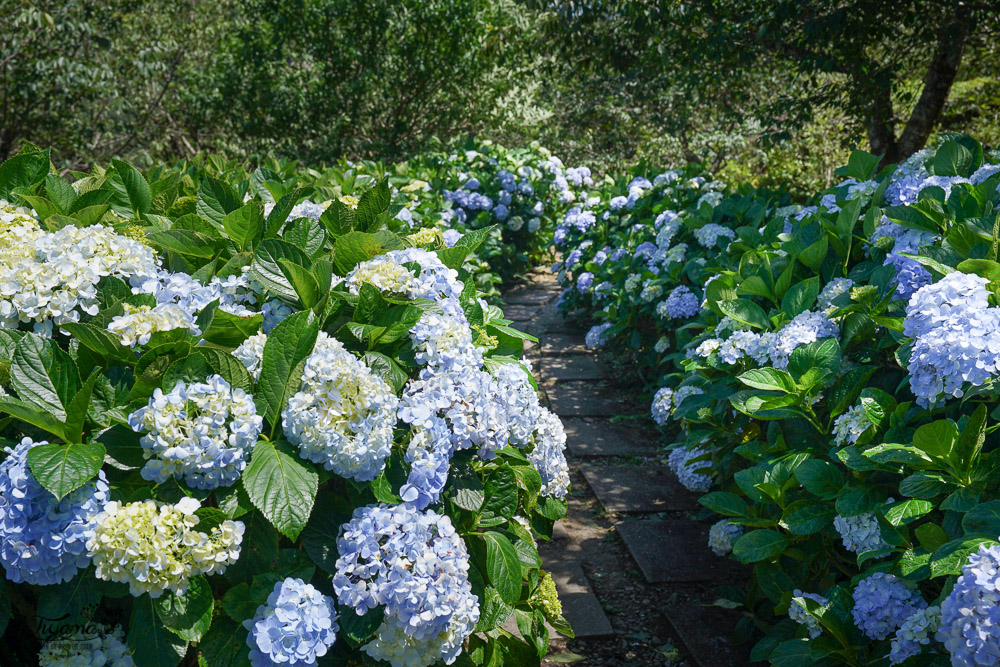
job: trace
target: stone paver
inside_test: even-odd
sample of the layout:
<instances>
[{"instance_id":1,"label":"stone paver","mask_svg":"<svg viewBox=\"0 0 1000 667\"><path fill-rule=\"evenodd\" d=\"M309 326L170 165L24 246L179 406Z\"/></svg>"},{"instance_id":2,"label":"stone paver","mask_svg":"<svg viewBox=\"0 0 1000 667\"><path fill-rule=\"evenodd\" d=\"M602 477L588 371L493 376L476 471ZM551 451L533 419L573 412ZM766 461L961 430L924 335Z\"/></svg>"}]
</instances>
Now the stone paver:
<instances>
[{"instance_id":1,"label":"stone paver","mask_svg":"<svg viewBox=\"0 0 1000 667\"><path fill-rule=\"evenodd\" d=\"M583 475L605 510L617 513L637 514L670 511L685 511L698 509L700 505L696 501L696 496L681 485L670 470L662 466L614 466L588 466L583 469Z\"/></svg>"},{"instance_id":2,"label":"stone paver","mask_svg":"<svg viewBox=\"0 0 1000 667\"><path fill-rule=\"evenodd\" d=\"M735 626L741 615L738 611L712 606L705 606L689 603L669 605L663 608L663 613L699 667L716 667L723 664L729 667L743 667L750 664L748 645L735 645L732 637Z\"/></svg>"},{"instance_id":3,"label":"stone paver","mask_svg":"<svg viewBox=\"0 0 1000 667\"><path fill-rule=\"evenodd\" d=\"M507 305L503 310L505 318L517 322L523 322L528 321L538 314L540 308L536 305L512 304L514 305Z\"/></svg>"},{"instance_id":4,"label":"stone paver","mask_svg":"<svg viewBox=\"0 0 1000 667\"><path fill-rule=\"evenodd\" d=\"M618 523L616 528L647 581L654 583L710 581L723 581L734 574L734 563L711 552L707 546L709 526L700 522L688 520L641 520Z\"/></svg>"},{"instance_id":5,"label":"stone paver","mask_svg":"<svg viewBox=\"0 0 1000 667\"><path fill-rule=\"evenodd\" d=\"M587 416L598 417L609 417L634 411L634 406L630 406L624 396L596 382L586 382L574 381L543 385L551 404L552 411L561 417Z\"/></svg>"},{"instance_id":6,"label":"stone paver","mask_svg":"<svg viewBox=\"0 0 1000 667\"><path fill-rule=\"evenodd\" d=\"M612 635L614 631L598 599L595 595L580 565L575 561L552 561L545 563L543 567L550 573L556 586L563 609L563 615L574 630L576 637L600 637Z\"/></svg>"},{"instance_id":7,"label":"stone paver","mask_svg":"<svg viewBox=\"0 0 1000 667\"><path fill-rule=\"evenodd\" d=\"M586 346L584 335L580 334L545 333L539 337L542 344L542 354L549 356L557 356L579 354L588 354L590 351Z\"/></svg>"},{"instance_id":8,"label":"stone paver","mask_svg":"<svg viewBox=\"0 0 1000 667\"><path fill-rule=\"evenodd\" d=\"M593 355L577 355L573 356L550 357L543 362L540 370L544 379L567 380L596 380L605 378L606 374L602 366Z\"/></svg>"},{"instance_id":9,"label":"stone paver","mask_svg":"<svg viewBox=\"0 0 1000 667\"><path fill-rule=\"evenodd\" d=\"M592 419L575 417L562 419L567 436L567 445L572 455L578 457L617 456L648 456L656 453L657 447L654 435L641 428L612 424L607 419Z\"/></svg>"},{"instance_id":10,"label":"stone paver","mask_svg":"<svg viewBox=\"0 0 1000 667\"><path fill-rule=\"evenodd\" d=\"M512 291L504 295L504 300L508 306L515 305L523 305L540 306L546 304L556 298L559 294L558 290L527 288Z\"/></svg>"}]
</instances>

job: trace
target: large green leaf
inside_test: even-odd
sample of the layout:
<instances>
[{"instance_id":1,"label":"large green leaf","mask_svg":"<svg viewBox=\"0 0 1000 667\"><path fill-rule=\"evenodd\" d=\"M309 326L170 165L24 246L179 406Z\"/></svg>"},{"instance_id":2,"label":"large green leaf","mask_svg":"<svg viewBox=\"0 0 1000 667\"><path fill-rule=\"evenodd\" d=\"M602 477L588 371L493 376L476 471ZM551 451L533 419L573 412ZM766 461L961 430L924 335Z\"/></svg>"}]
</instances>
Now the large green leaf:
<instances>
[{"instance_id":1,"label":"large green leaf","mask_svg":"<svg viewBox=\"0 0 1000 667\"><path fill-rule=\"evenodd\" d=\"M353 231L338 237L334 246L333 265L338 275L345 276L358 264L383 254L391 250L401 249L405 246L400 239L390 232L384 230L376 233L369 233Z\"/></svg>"},{"instance_id":2,"label":"large green leaf","mask_svg":"<svg viewBox=\"0 0 1000 667\"><path fill-rule=\"evenodd\" d=\"M273 426L277 424L278 418L288 399L299 387L301 380L301 373L305 360L314 348L319 329L318 320L311 311L303 311L292 315L283 320L270 334L265 345L262 360L262 369L255 396L258 407L258 413L264 415Z\"/></svg>"},{"instance_id":3,"label":"large green leaf","mask_svg":"<svg viewBox=\"0 0 1000 667\"><path fill-rule=\"evenodd\" d=\"M777 531L771 530L755 530L741 536L733 545L733 555L742 562L749 563L774 558L781 554L791 542L791 538Z\"/></svg>"},{"instance_id":4,"label":"large green leaf","mask_svg":"<svg viewBox=\"0 0 1000 667\"><path fill-rule=\"evenodd\" d=\"M933 161L933 167L935 175L944 176L956 176L969 177L974 169L975 159L973 153L959 142L954 140L948 140L938 148Z\"/></svg>"},{"instance_id":5,"label":"large green leaf","mask_svg":"<svg viewBox=\"0 0 1000 667\"><path fill-rule=\"evenodd\" d=\"M199 641L211 626L214 607L214 602L211 588L204 576L198 576L189 580L187 590L182 596L169 592L157 599L157 612L160 619L167 628L186 641L195 642Z\"/></svg>"},{"instance_id":6,"label":"large green leaf","mask_svg":"<svg viewBox=\"0 0 1000 667\"><path fill-rule=\"evenodd\" d=\"M198 198L195 210L197 214L215 224L221 226L226 215L242 206L242 200L231 186L221 181L211 177L203 177L200 183Z\"/></svg>"},{"instance_id":7,"label":"large green leaf","mask_svg":"<svg viewBox=\"0 0 1000 667\"><path fill-rule=\"evenodd\" d=\"M785 393L794 393L796 390L795 382L789 373L781 369L769 368L763 368L759 369L752 369L741 374L737 378L745 385L762 390L779 391Z\"/></svg>"},{"instance_id":8,"label":"large green leaf","mask_svg":"<svg viewBox=\"0 0 1000 667\"><path fill-rule=\"evenodd\" d=\"M161 621L156 611L157 600L145 595L134 599L126 642L136 664L145 667L176 667L187 652L187 643L168 630Z\"/></svg>"},{"instance_id":9,"label":"large green leaf","mask_svg":"<svg viewBox=\"0 0 1000 667\"><path fill-rule=\"evenodd\" d=\"M105 447L98 443L60 444L42 444L32 447L26 455L32 474L41 485L59 499L79 488L97 475L104 461Z\"/></svg>"},{"instance_id":10,"label":"large green leaf","mask_svg":"<svg viewBox=\"0 0 1000 667\"><path fill-rule=\"evenodd\" d=\"M732 300L719 301L718 306L723 313L737 321L747 325L766 330L770 328L770 322L766 314L761 307L750 301L743 299L730 299Z\"/></svg>"},{"instance_id":11,"label":"large green leaf","mask_svg":"<svg viewBox=\"0 0 1000 667\"><path fill-rule=\"evenodd\" d=\"M16 188L25 187L29 188L43 181L49 172L50 163L49 150L43 151L22 152L12 157L0 164L0 198L10 199L12 193Z\"/></svg>"},{"instance_id":12,"label":"large green leaf","mask_svg":"<svg viewBox=\"0 0 1000 667\"><path fill-rule=\"evenodd\" d=\"M362 194L357 208L354 212L355 224L362 232L372 232L376 230L381 216L388 208L391 197L387 179L383 179L374 187Z\"/></svg>"},{"instance_id":13,"label":"large green leaf","mask_svg":"<svg viewBox=\"0 0 1000 667\"><path fill-rule=\"evenodd\" d=\"M486 544L487 556L487 572L491 583L497 590L504 602L511 604L516 603L520 596L522 580L522 574L520 562L517 552L507 537L501 533L494 531L487 531L483 535Z\"/></svg>"},{"instance_id":14,"label":"large green leaf","mask_svg":"<svg viewBox=\"0 0 1000 667\"><path fill-rule=\"evenodd\" d=\"M223 219L222 224L229 238L237 244L240 250L244 250L250 247L264 234L264 220L262 204L258 201L251 201L237 210L227 213Z\"/></svg>"},{"instance_id":15,"label":"large green leaf","mask_svg":"<svg viewBox=\"0 0 1000 667\"><path fill-rule=\"evenodd\" d=\"M304 267L308 267L310 263L308 256L300 249L289 243L276 239L268 239L261 242L255 251L251 272L252 276L273 292L292 300L297 299L297 293L281 266L280 260L284 259Z\"/></svg>"},{"instance_id":16,"label":"large green leaf","mask_svg":"<svg viewBox=\"0 0 1000 667\"><path fill-rule=\"evenodd\" d=\"M203 637L199 644L203 659L208 667L245 667L249 662L249 648L246 642L247 631L240 624L229 618L221 616L215 620L207 634ZM256 607L254 603L254 609L249 610L252 615Z\"/></svg>"},{"instance_id":17,"label":"large green leaf","mask_svg":"<svg viewBox=\"0 0 1000 667\"><path fill-rule=\"evenodd\" d=\"M305 527L311 513L318 489L318 475L312 465L302 460L292 446L286 441L268 441L260 440L254 448L250 464L243 475L242 483L253 503L279 532L294 540Z\"/></svg>"},{"instance_id":18,"label":"large green leaf","mask_svg":"<svg viewBox=\"0 0 1000 667\"><path fill-rule=\"evenodd\" d=\"M121 180L125 195L132 211L142 214L149 212L152 205L153 198L149 184L139 171L130 165L119 160L112 160L111 165Z\"/></svg>"},{"instance_id":19,"label":"large green leaf","mask_svg":"<svg viewBox=\"0 0 1000 667\"><path fill-rule=\"evenodd\" d=\"M20 398L25 401L48 411L59 420L65 420L67 408L79 389L80 382L76 364L70 356L51 340L34 334L29 334L22 337L15 348L11 370L11 381Z\"/></svg>"}]
</instances>

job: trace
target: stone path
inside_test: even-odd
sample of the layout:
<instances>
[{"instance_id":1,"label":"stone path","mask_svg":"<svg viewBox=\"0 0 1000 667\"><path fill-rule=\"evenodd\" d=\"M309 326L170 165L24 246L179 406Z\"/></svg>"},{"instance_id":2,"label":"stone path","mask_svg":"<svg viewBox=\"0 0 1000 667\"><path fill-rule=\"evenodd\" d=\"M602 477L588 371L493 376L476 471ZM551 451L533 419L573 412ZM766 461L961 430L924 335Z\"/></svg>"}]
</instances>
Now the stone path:
<instances>
[{"instance_id":1,"label":"stone path","mask_svg":"<svg viewBox=\"0 0 1000 667\"><path fill-rule=\"evenodd\" d=\"M565 320L555 307L559 289L553 275L539 272L529 284L507 293L505 312L515 327L537 336L540 342L526 345L525 357L531 360L549 408L563 419L568 439L568 455L573 481L567 517L558 525L552 540L539 546L546 569L553 573L567 619L576 630L576 640L553 640L549 664L572 662L581 665L699 665L703 667L747 665L749 647L734 645L731 634L740 612L714 605L719 585L737 585L743 575L732 561L715 556L707 547L708 522L695 520L700 508L694 495L684 489L664 465L658 434L647 427L647 406L635 400L632 378L611 378L595 354L586 348L583 328Z\"/></svg>"}]
</instances>

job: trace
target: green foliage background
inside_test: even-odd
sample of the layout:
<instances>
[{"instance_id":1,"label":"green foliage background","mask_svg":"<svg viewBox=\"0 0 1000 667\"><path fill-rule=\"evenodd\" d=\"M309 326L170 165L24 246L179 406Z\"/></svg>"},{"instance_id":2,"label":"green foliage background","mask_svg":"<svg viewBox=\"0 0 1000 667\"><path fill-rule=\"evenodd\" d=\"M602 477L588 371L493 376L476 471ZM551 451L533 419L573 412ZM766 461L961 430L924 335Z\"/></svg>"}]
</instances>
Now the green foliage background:
<instances>
[{"instance_id":1,"label":"green foliage background","mask_svg":"<svg viewBox=\"0 0 1000 667\"><path fill-rule=\"evenodd\" d=\"M879 85L892 101L887 123L898 133L916 106L937 35L967 26L961 66L933 130L970 132L990 147L1000 142L1000 50L988 29L1000 16L986 3L965 9L917 0L886 15L884 4L855 0L833 7L821 2L727 0L714 3L498 0L414 0L363 2L356 0L178 0L169 4L147 0L0 0L6 28L0 36L0 158L11 156L25 141L54 146L59 165L77 169L118 156L143 164L212 151L257 164L264 154L326 164L342 157L395 160L472 135L518 145L536 138L570 161L608 170L643 161L658 164L702 163L721 176L767 187L786 185L799 197L829 185L852 147L866 147L866 103Z\"/></svg>"}]
</instances>

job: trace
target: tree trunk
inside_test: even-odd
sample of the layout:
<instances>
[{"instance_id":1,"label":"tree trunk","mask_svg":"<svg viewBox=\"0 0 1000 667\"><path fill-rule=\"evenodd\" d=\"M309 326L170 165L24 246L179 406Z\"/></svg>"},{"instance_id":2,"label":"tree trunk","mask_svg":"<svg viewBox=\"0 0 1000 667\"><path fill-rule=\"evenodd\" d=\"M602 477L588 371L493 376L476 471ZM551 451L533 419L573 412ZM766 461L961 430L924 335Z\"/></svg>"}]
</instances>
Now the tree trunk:
<instances>
[{"instance_id":1,"label":"tree trunk","mask_svg":"<svg viewBox=\"0 0 1000 667\"><path fill-rule=\"evenodd\" d=\"M882 156L882 165L896 162L897 142L894 129L894 113L892 99L892 79L887 75L879 75L866 119L867 131L871 153Z\"/></svg>"},{"instance_id":2,"label":"tree trunk","mask_svg":"<svg viewBox=\"0 0 1000 667\"><path fill-rule=\"evenodd\" d=\"M939 117L957 75L971 27L969 10L962 6L946 20L940 29L934 54L925 77L922 93L900 137L897 147L896 161L903 160L924 147Z\"/></svg>"}]
</instances>

